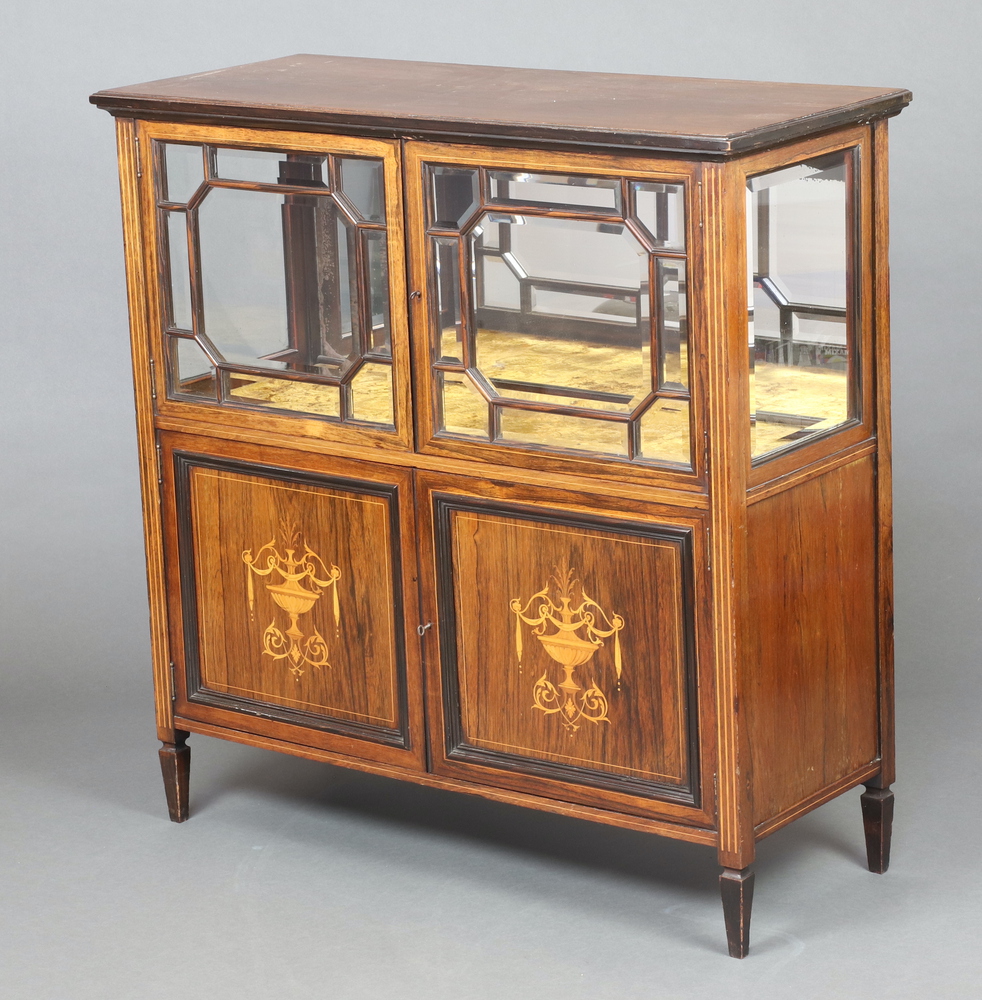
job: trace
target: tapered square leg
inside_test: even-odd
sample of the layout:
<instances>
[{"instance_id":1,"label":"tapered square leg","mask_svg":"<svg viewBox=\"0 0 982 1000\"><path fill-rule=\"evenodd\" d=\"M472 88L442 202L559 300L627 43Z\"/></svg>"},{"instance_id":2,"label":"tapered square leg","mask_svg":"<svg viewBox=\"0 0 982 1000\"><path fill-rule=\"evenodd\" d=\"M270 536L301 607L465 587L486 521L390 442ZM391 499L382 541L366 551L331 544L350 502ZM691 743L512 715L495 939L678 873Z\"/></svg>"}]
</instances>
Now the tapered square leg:
<instances>
[{"instance_id":1,"label":"tapered square leg","mask_svg":"<svg viewBox=\"0 0 982 1000\"><path fill-rule=\"evenodd\" d=\"M190 749L186 744L189 733L177 729L175 733L176 743L164 742L159 751L159 756L170 819L179 823L187 820L189 813L189 789Z\"/></svg>"},{"instance_id":2,"label":"tapered square leg","mask_svg":"<svg viewBox=\"0 0 982 1000\"><path fill-rule=\"evenodd\" d=\"M880 874L885 873L889 867L892 827L894 812L894 795L890 789L867 786L861 797L861 802L869 871Z\"/></svg>"},{"instance_id":3,"label":"tapered square leg","mask_svg":"<svg viewBox=\"0 0 982 1000\"><path fill-rule=\"evenodd\" d=\"M729 955L736 958L745 958L749 951L749 933L754 884L754 871L749 867L741 870L724 868L720 877L721 893L728 945Z\"/></svg>"}]
</instances>

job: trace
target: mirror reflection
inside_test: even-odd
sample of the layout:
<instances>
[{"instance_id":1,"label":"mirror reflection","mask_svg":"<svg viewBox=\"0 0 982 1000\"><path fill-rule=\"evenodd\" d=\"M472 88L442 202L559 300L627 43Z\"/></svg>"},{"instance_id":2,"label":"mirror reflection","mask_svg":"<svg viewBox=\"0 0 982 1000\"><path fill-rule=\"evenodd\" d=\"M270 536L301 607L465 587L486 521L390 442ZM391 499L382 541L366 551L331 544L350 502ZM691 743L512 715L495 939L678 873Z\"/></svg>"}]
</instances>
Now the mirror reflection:
<instances>
[{"instance_id":1,"label":"mirror reflection","mask_svg":"<svg viewBox=\"0 0 982 1000\"><path fill-rule=\"evenodd\" d=\"M850 338L849 292L847 282L850 244L848 190L853 151L841 151L748 179L747 208L751 367L752 454L756 458L791 447L845 423L858 412L858 401L851 397L852 371L855 361Z\"/></svg>"},{"instance_id":2,"label":"mirror reflection","mask_svg":"<svg viewBox=\"0 0 982 1000\"><path fill-rule=\"evenodd\" d=\"M684 185L577 174L517 171L431 164L429 204L433 320L436 328L433 357L439 432L497 443L583 452L690 468L687 281L684 254Z\"/></svg>"},{"instance_id":3,"label":"mirror reflection","mask_svg":"<svg viewBox=\"0 0 982 1000\"><path fill-rule=\"evenodd\" d=\"M158 193L168 276L165 307L167 328L194 334L198 351L214 359L214 368L223 375L208 396L219 402L274 408L392 426L391 345L388 259L382 159L221 147L161 144L163 169ZM196 372L188 372L185 359L194 348L179 345L172 361L172 395L203 398ZM177 192L194 199L179 209L166 200ZM347 388L361 367L356 390ZM304 378L275 378L277 372Z\"/></svg>"}]
</instances>

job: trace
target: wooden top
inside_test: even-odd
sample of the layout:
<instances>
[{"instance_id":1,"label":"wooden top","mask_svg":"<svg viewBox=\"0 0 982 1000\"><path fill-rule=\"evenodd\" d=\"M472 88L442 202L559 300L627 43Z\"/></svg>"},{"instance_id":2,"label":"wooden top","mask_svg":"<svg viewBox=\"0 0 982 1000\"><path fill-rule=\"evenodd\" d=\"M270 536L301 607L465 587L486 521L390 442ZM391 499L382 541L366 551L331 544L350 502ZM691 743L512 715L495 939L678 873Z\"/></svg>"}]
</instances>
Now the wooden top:
<instances>
[{"instance_id":1,"label":"wooden top","mask_svg":"<svg viewBox=\"0 0 982 1000\"><path fill-rule=\"evenodd\" d=\"M427 137L508 138L728 155L756 149L826 130L897 113L912 99L909 91L862 87L776 83L508 68L311 55L294 56L97 92L89 100L113 113L145 118L176 117L229 124L259 123L352 128Z\"/></svg>"}]
</instances>

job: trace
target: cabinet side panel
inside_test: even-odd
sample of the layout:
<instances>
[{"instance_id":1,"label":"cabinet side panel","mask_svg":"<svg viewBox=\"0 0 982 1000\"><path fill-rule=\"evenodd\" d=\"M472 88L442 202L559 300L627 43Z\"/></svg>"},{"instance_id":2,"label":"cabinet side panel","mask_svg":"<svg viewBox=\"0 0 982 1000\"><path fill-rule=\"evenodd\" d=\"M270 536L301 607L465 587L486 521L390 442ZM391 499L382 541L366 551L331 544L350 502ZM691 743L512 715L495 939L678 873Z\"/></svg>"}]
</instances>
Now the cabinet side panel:
<instances>
[{"instance_id":1,"label":"cabinet side panel","mask_svg":"<svg viewBox=\"0 0 982 1000\"><path fill-rule=\"evenodd\" d=\"M746 709L752 751L754 823L763 823L873 762L878 756L877 610L876 597L874 458L869 456L750 506L749 511L749 616L747 632Z\"/></svg>"}]
</instances>

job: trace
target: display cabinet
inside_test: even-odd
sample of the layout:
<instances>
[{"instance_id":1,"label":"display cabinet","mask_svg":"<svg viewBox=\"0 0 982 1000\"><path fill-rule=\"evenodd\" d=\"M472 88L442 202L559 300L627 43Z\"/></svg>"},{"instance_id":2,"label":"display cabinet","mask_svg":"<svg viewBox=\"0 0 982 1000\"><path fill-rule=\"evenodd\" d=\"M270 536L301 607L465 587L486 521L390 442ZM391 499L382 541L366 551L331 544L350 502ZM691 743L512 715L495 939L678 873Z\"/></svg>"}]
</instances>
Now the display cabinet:
<instances>
[{"instance_id":1,"label":"display cabinet","mask_svg":"<svg viewBox=\"0 0 982 1000\"><path fill-rule=\"evenodd\" d=\"M302 56L97 93L91 100L116 115L149 573L157 724L170 818L188 817L189 733L209 735L437 787L700 843L717 850L730 954L747 954L755 842L836 795L860 784L870 870L887 869L893 797L886 119L910 101L908 91L573 73Z\"/></svg>"}]
</instances>

